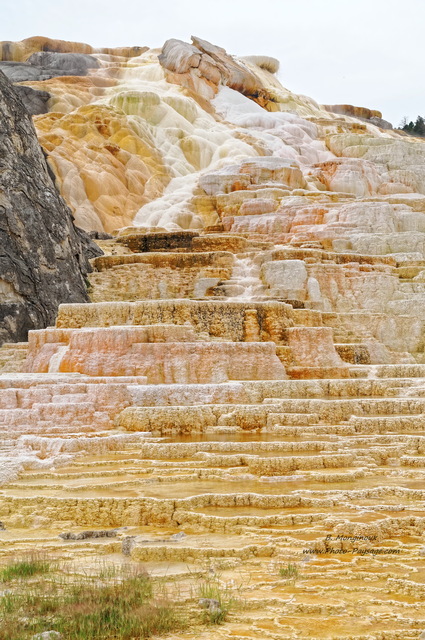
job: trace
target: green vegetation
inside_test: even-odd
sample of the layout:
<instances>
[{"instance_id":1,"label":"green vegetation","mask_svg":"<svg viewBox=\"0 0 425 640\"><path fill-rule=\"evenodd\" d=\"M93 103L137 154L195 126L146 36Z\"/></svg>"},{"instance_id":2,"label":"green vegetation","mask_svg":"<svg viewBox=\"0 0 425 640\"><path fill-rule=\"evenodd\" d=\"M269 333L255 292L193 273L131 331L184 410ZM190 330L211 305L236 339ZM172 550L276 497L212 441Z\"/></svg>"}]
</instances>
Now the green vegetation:
<instances>
[{"instance_id":1,"label":"green vegetation","mask_svg":"<svg viewBox=\"0 0 425 640\"><path fill-rule=\"evenodd\" d=\"M203 622L207 624L220 624L225 621L230 611L237 603L234 593L234 589L228 586L222 584L219 577L204 578L199 585L198 596L200 600L210 601L210 606L204 606Z\"/></svg>"},{"instance_id":2,"label":"green vegetation","mask_svg":"<svg viewBox=\"0 0 425 640\"><path fill-rule=\"evenodd\" d=\"M0 640L27 640L37 633L48 630L55 630L61 633L63 640L139 640L181 629L186 626L184 612L176 602L154 593L154 582L144 570L122 571L120 577L104 584L99 576L71 579L63 574L52 576L50 572L51 564L32 559L11 563L2 570L3 581L8 583L0 599Z\"/></svg>"},{"instance_id":3,"label":"green vegetation","mask_svg":"<svg viewBox=\"0 0 425 640\"><path fill-rule=\"evenodd\" d=\"M62 640L141 640L187 629L207 625L216 625L225 622L231 609L242 607L242 601L236 597L236 587L223 582L217 574L195 577L196 584L190 598L180 598L174 582L164 578L152 578L140 565L112 565L100 564L90 573L84 573L66 561L60 562L42 554L28 554L19 558L14 558L0 569L0 640L29 640L36 634L46 631L60 632ZM170 598L171 583L174 596Z\"/></svg>"},{"instance_id":4,"label":"green vegetation","mask_svg":"<svg viewBox=\"0 0 425 640\"><path fill-rule=\"evenodd\" d=\"M1 570L0 568L0 582L8 582L14 579L22 579L29 578L35 575L48 573L52 567L52 563L50 562L44 557L40 555L30 555L29 557L19 560L13 561Z\"/></svg>"},{"instance_id":5,"label":"green vegetation","mask_svg":"<svg viewBox=\"0 0 425 640\"><path fill-rule=\"evenodd\" d=\"M412 121L408 122L406 116L403 120L399 128L412 135L421 137L425 137L425 121L422 116L418 116L415 122Z\"/></svg>"},{"instance_id":6,"label":"green vegetation","mask_svg":"<svg viewBox=\"0 0 425 640\"><path fill-rule=\"evenodd\" d=\"M294 580L294 581L299 577L300 573L298 568L296 564L292 563L289 563L285 566L280 567L279 572L279 573L282 578Z\"/></svg>"}]
</instances>

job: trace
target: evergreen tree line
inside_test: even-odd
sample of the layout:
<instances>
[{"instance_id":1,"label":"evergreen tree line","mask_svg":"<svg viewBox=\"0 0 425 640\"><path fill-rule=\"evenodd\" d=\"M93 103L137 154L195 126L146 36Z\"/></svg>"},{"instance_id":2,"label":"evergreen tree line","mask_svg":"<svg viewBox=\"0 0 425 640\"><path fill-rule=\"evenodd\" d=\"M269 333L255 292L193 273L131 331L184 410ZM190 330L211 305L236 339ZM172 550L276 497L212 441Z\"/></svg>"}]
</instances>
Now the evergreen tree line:
<instances>
[{"instance_id":1,"label":"evergreen tree line","mask_svg":"<svg viewBox=\"0 0 425 640\"><path fill-rule=\"evenodd\" d=\"M404 131L412 135L418 136L425 137L425 121L422 116L418 116L415 122L412 121L408 122L406 116L402 121L400 128Z\"/></svg>"}]
</instances>

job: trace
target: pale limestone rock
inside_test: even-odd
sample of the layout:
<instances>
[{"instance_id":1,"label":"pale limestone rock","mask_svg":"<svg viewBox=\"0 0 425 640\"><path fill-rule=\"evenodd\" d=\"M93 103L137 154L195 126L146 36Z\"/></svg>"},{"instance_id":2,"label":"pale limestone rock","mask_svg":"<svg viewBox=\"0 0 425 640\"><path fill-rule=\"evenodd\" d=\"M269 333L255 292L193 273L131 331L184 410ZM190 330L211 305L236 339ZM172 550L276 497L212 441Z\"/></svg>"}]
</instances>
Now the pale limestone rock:
<instances>
[{"instance_id":1,"label":"pale limestone rock","mask_svg":"<svg viewBox=\"0 0 425 640\"><path fill-rule=\"evenodd\" d=\"M198 68L201 60L201 51L194 46L175 39L171 39L166 42L158 59L162 65L171 71L181 74L186 73L193 68Z\"/></svg>"},{"instance_id":2,"label":"pale limestone rock","mask_svg":"<svg viewBox=\"0 0 425 640\"><path fill-rule=\"evenodd\" d=\"M336 352L333 345L333 332L331 328L325 327L315 327L307 328L296 327L287 329L288 339L289 346L292 352L296 364L300 365L324 367L338 367L344 364Z\"/></svg>"},{"instance_id":3,"label":"pale limestone rock","mask_svg":"<svg viewBox=\"0 0 425 640\"><path fill-rule=\"evenodd\" d=\"M239 215L259 215L263 214L270 213L276 210L277 204L275 200L267 198L263 198L259 197L254 200L248 200L243 202L238 212Z\"/></svg>"},{"instance_id":4,"label":"pale limestone rock","mask_svg":"<svg viewBox=\"0 0 425 640\"><path fill-rule=\"evenodd\" d=\"M275 353L275 345L271 343L239 343L223 342L217 343L195 342L196 338L192 327L168 325L155 325L143 327L114 327L101 329L63 330L49 329L31 333L31 343L26 365L28 371L39 372L52 371L51 362L60 349L60 358L55 364L58 371L66 373L75 372L93 376L147 376L149 383L223 382L232 379L280 379L286 377L285 370Z\"/></svg>"},{"instance_id":5,"label":"pale limestone rock","mask_svg":"<svg viewBox=\"0 0 425 640\"><path fill-rule=\"evenodd\" d=\"M202 298L206 296L209 289L219 284L220 280L219 278L198 278L195 285L193 293L193 298Z\"/></svg>"},{"instance_id":6,"label":"pale limestone rock","mask_svg":"<svg viewBox=\"0 0 425 640\"><path fill-rule=\"evenodd\" d=\"M321 291L319 283L317 279L313 277L309 277L307 283L307 290L308 298L310 302L314 307L312 308L316 308L323 309L323 300Z\"/></svg>"},{"instance_id":7,"label":"pale limestone rock","mask_svg":"<svg viewBox=\"0 0 425 640\"><path fill-rule=\"evenodd\" d=\"M217 195L223 193L229 193L243 189L247 189L251 182L251 177L247 174L236 174L220 173L212 174L210 173L204 176L201 176L199 183L200 187L209 195Z\"/></svg>"},{"instance_id":8,"label":"pale limestone rock","mask_svg":"<svg viewBox=\"0 0 425 640\"><path fill-rule=\"evenodd\" d=\"M199 77L211 85L215 93L219 84L224 84L246 95L258 96L259 92L265 89L264 85L260 77L247 66L242 60L238 60L227 54L225 50L199 38L192 37L193 46L177 39L167 40L158 58L160 63L170 74L170 80L188 87L195 87L202 95L202 91L194 74L198 71Z\"/></svg>"},{"instance_id":9,"label":"pale limestone rock","mask_svg":"<svg viewBox=\"0 0 425 640\"><path fill-rule=\"evenodd\" d=\"M303 188L306 184L301 170L297 163L292 163L279 158L271 157L263 157L242 164L240 170L242 174L248 174L254 184L259 184L273 182L279 183L283 188L287 187L292 188Z\"/></svg>"},{"instance_id":10,"label":"pale limestone rock","mask_svg":"<svg viewBox=\"0 0 425 640\"><path fill-rule=\"evenodd\" d=\"M269 288L271 296L297 300L304 300L306 296L307 271L304 262L300 260L283 260L279 261L266 262L261 269L261 277L263 281Z\"/></svg>"},{"instance_id":11,"label":"pale limestone rock","mask_svg":"<svg viewBox=\"0 0 425 640\"><path fill-rule=\"evenodd\" d=\"M398 640L415 635L424 608L418 572L425 524L423 479L425 446L424 257L423 143L390 130L379 130L378 115L357 109L336 114L284 89L272 74L276 63L234 59L217 47L196 39L193 46L173 40L161 50L98 54L99 66L87 78L46 80L51 112L35 121L59 175L62 192L88 224L113 229L125 223L118 239L99 240L108 255L94 260L90 304L61 306L56 327L31 335L25 368L38 373L10 373L22 366L28 346L0 348L0 375L1 479L0 513L12 551L32 546L37 535L57 549L59 531L110 531L129 526L126 537L91 541L62 544L80 567L93 566L103 552L106 563L126 553L126 563L150 562L159 576L164 569L188 589L195 589L194 575L252 576L249 584L239 586L250 615L234 611L220 631L196 629L201 640L224 636L314 636L320 627L323 637L344 636L355 617L359 635L370 634L370 624L383 625ZM44 40L2 46L3 55L20 58L53 43ZM279 569L292 563L302 568L294 586L283 587ZM368 618L358 614L360 591L368 609ZM376 557L366 554L377 547L386 551ZM181 527L189 534L176 543Z\"/></svg>"}]
</instances>

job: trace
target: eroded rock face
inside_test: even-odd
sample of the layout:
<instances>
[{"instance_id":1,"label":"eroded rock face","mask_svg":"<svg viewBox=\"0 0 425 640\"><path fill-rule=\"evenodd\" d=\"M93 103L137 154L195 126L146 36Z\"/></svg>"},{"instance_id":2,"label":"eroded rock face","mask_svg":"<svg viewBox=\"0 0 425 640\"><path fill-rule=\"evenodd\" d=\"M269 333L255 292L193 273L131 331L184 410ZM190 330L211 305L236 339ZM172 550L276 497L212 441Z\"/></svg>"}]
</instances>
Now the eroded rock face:
<instances>
[{"instance_id":1,"label":"eroded rock face","mask_svg":"<svg viewBox=\"0 0 425 640\"><path fill-rule=\"evenodd\" d=\"M373 110L363 107L358 107L350 105L323 105L326 110L336 114L339 114L360 119L369 122L382 129L393 129L392 124L382 118L382 113L377 110Z\"/></svg>"},{"instance_id":2,"label":"eroded rock face","mask_svg":"<svg viewBox=\"0 0 425 640\"><path fill-rule=\"evenodd\" d=\"M138 129L125 116L121 110L101 105L89 105L79 108L78 112L60 117L57 113L47 114L36 123L41 143L49 156L49 162L58 178L61 192L74 211L77 224L88 231L94 230L111 232L131 223L137 210L150 200L160 196L169 180L168 172L150 134L144 128Z\"/></svg>"},{"instance_id":3,"label":"eroded rock face","mask_svg":"<svg viewBox=\"0 0 425 640\"><path fill-rule=\"evenodd\" d=\"M382 118L382 113L377 110L372 110L368 108L345 104L343 105L323 105L325 109L333 113L345 115L355 117L357 118L370 119L373 117Z\"/></svg>"},{"instance_id":4,"label":"eroded rock face","mask_svg":"<svg viewBox=\"0 0 425 640\"><path fill-rule=\"evenodd\" d=\"M166 42L158 62L158 50L95 53L87 45L37 40L2 47L7 59L24 62L33 52L54 47L58 53L96 54L100 65L85 76L67 76L21 85L48 91L50 112L35 118L37 129L66 199L106 253L93 261L89 303L61 304L55 326L30 332L28 343L5 344L0 353L0 477L0 514L12 553L45 539L65 562L84 571L102 558L106 565L148 563L154 575L172 575L184 593L197 591L199 575L234 581L247 606L222 626L195 629L198 640L222 640L229 637L317 638L331 639L372 635L399 640L416 637L424 613L423 584L425 408L425 145L387 129L373 112L349 107L337 114L283 88L274 76L276 62L266 58L236 59L203 40ZM4 280L3 297L13 299L14 287ZM124 225L116 237L102 231Z\"/></svg>"},{"instance_id":5,"label":"eroded rock face","mask_svg":"<svg viewBox=\"0 0 425 640\"><path fill-rule=\"evenodd\" d=\"M0 70L13 82L19 82L31 80L47 80L56 76L61 76L66 75L75 76L86 75L90 69L96 69L99 65L98 61L92 56L88 54L76 53L61 53L42 51L31 54L25 63L10 61L6 61L0 62Z\"/></svg>"},{"instance_id":6,"label":"eroded rock face","mask_svg":"<svg viewBox=\"0 0 425 640\"><path fill-rule=\"evenodd\" d=\"M201 94L208 95L208 87L211 91L210 97L217 93L219 85L224 85L255 99L265 99L268 94L265 85L258 75L241 60L237 60L226 52L223 48L214 45L205 40L192 36L192 45L179 40L173 39L166 41L159 57L159 62L168 73L169 80L193 89ZM203 80L205 84L203 93L199 80Z\"/></svg>"},{"instance_id":7,"label":"eroded rock face","mask_svg":"<svg viewBox=\"0 0 425 640\"><path fill-rule=\"evenodd\" d=\"M0 42L0 63L17 84L30 113L39 115L34 120L39 140L49 157L49 162L58 179L58 185L80 228L110 232L134 224L171 230L204 228L220 224L220 203L212 198L235 191L254 191L277 185L291 194L300 189L310 192L328 191L366 197L422 192L424 179L423 144L408 139L391 130L378 111L349 105L320 105L309 98L291 93L274 76L279 64L274 59L261 56L238 58L196 36L190 44L171 38L160 50L141 47L97 50L86 44L33 38L18 43ZM259 215L267 212L259 203L250 205ZM290 194L275 192L272 199L276 202ZM240 231L249 220L242 220L234 230ZM271 217L262 216L261 224L271 224ZM286 164L287 178L281 174Z\"/></svg>"},{"instance_id":8,"label":"eroded rock face","mask_svg":"<svg viewBox=\"0 0 425 640\"><path fill-rule=\"evenodd\" d=\"M0 71L0 237L1 255L0 262L1 320L0 341L25 339L28 330L45 326L54 321L58 305L66 301L82 302L88 299L84 278L90 269L86 250L97 252L88 237L73 225L71 213L58 193L49 173L30 118L18 96L5 76Z\"/></svg>"},{"instance_id":9,"label":"eroded rock face","mask_svg":"<svg viewBox=\"0 0 425 640\"><path fill-rule=\"evenodd\" d=\"M38 36L28 38L18 42L8 41L4 41L0 43L0 58L5 61L15 61L20 62L24 61L34 53L42 52L86 54L101 53L111 55L124 56L128 57L137 56L144 52L148 48L139 46L133 47L105 48L97 49L85 43L61 40Z\"/></svg>"},{"instance_id":10,"label":"eroded rock face","mask_svg":"<svg viewBox=\"0 0 425 640\"><path fill-rule=\"evenodd\" d=\"M15 91L19 96L29 114L32 115L37 115L48 112L48 102L51 96L47 91L40 91L24 85L15 84L14 87Z\"/></svg>"}]
</instances>

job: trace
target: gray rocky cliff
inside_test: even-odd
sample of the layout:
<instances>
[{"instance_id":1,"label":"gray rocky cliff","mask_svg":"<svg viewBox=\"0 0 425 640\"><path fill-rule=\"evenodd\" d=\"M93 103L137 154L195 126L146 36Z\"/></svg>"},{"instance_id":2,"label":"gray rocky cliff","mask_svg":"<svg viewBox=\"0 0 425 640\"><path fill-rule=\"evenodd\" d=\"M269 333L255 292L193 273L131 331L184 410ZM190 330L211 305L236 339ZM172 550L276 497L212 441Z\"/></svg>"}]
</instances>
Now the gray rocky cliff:
<instances>
[{"instance_id":1,"label":"gray rocky cliff","mask_svg":"<svg viewBox=\"0 0 425 640\"><path fill-rule=\"evenodd\" d=\"M31 118L14 88L4 74L0 70L0 342L25 340L29 329L41 328L53 324L56 316L58 305L65 302L82 302L88 300L84 276L90 271L89 258L102 253L83 231L74 226L72 213L58 193L37 138Z\"/></svg>"}]
</instances>

